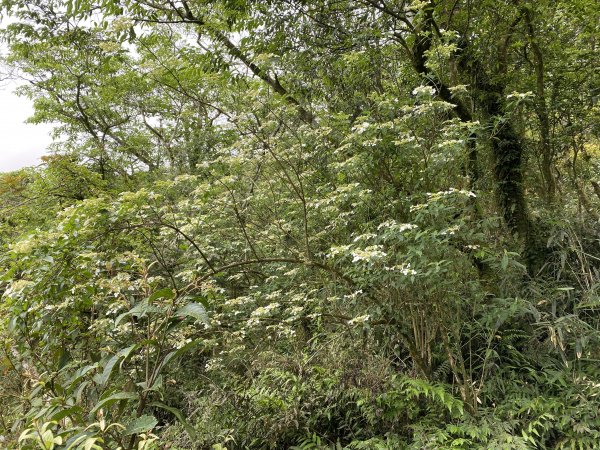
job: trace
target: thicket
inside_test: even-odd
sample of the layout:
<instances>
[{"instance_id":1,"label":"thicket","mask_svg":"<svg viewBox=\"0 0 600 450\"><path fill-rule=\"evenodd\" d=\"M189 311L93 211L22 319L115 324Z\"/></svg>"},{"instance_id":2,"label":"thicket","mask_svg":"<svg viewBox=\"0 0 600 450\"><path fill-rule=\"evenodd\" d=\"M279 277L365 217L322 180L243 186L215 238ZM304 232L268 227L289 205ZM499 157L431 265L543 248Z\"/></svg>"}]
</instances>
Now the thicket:
<instances>
[{"instance_id":1,"label":"thicket","mask_svg":"<svg viewBox=\"0 0 600 450\"><path fill-rule=\"evenodd\" d=\"M19 93L35 102L32 122L56 124L55 143L41 166L0 175L0 447L26 449L96 449L592 449L600 443L600 315L600 135L599 4L594 0L430 0L1 0L6 73L23 81Z\"/></svg>"}]
</instances>

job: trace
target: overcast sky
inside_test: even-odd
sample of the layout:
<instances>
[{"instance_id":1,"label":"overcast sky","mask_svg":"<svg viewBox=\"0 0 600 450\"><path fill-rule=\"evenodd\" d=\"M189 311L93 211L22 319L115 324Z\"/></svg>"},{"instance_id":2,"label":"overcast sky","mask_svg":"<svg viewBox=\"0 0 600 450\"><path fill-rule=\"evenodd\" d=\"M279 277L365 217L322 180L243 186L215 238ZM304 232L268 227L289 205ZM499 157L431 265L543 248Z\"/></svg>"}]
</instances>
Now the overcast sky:
<instances>
[{"instance_id":1,"label":"overcast sky","mask_svg":"<svg viewBox=\"0 0 600 450\"><path fill-rule=\"evenodd\" d=\"M14 83L1 83L0 88L0 172L12 171L20 168L39 164L39 158L46 153L46 148L51 142L50 132L53 126L47 125L33 125L24 123L27 118L33 114L32 103L26 98L16 96L13 92L16 86Z\"/></svg>"},{"instance_id":2,"label":"overcast sky","mask_svg":"<svg viewBox=\"0 0 600 450\"><path fill-rule=\"evenodd\" d=\"M46 153L46 148L51 142L50 132L52 125L38 125L24 124L25 120L33 114L32 102L25 98L16 96L13 91L17 86L17 82L3 81L0 85L0 172L12 171L20 168L40 164L39 158ZM5 26L12 22L11 17L3 17L0 22L0 26ZM0 56L5 56L7 49L5 42L0 42ZM7 72L6 67L0 65L0 74L4 76Z\"/></svg>"}]
</instances>

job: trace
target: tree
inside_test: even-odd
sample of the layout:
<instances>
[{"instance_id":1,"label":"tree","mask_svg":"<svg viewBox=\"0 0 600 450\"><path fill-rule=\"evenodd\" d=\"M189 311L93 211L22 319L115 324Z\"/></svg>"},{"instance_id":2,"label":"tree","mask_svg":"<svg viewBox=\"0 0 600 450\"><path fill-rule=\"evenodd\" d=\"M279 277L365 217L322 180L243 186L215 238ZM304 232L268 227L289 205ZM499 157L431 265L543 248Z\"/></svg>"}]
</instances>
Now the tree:
<instances>
[{"instance_id":1,"label":"tree","mask_svg":"<svg viewBox=\"0 0 600 450\"><path fill-rule=\"evenodd\" d=\"M600 428L596 413L598 392L597 241L598 144L597 109L597 2L430 1L164 0L3 1L2 8L13 20L2 33L11 50L6 61L28 84L20 91L36 101L35 121L59 122L54 152L41 167L0 178L0 194L9 208L1 232L3 374L0 429L14 447L27 448L426 448L594 448Z\"/></svg>"}]
</instances>

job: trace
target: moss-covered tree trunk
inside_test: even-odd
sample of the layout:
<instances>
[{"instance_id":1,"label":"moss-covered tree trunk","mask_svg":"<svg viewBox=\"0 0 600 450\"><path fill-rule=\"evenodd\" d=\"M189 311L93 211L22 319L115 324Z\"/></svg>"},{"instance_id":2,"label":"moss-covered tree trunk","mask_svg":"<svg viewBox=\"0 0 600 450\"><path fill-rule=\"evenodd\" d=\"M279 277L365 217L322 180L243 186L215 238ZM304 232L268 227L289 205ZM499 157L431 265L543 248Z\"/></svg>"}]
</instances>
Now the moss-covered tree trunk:
<instances>
[{"instance_id":1,"label":"moss-covered tree trunk","mask_svg":"<svg viewBox=\"0 0 600 450\"><path fill-rule=\"evenodd\" d=\"M427 65L427 58L433 44L432 38L438 29L433 16L434 10L433 5L426 12L426 18L415 36L412 48L412 59L415 70L424 77L425 81L435 87L439 96L444 100L455 105L455 113L463 121L472 121L475 113L483 119L491 133L491 146L493 162L493 178L495 182L498 206L509 229L525 241L526 252L528 252L531 221L529 216L523 183L522 167L524 148L514 125L506 115L504 86L494 80L498 77L488 75L485 66L470 50L468 41L462 42L457 66L463 78L472 80L476 93L472 109L451 95L450 89L430 71Z\"/></svg>"}]
</instances>

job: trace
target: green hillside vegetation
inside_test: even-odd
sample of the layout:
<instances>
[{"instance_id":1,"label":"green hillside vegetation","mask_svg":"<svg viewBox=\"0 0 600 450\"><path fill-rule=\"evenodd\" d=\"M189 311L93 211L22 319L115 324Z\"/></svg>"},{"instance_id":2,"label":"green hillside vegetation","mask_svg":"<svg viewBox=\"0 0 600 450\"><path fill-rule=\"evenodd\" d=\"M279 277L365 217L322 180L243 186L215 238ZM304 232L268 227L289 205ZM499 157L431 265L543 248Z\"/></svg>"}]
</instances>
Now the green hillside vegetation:
<instances>
[{"instance_id":1,"label":"green hillside vegetation","mask_svg":"<svg viewBox=\"0 0 600 450\"><path fill-rule=\"evenodd\" d=\"M8 49L3 67L22 81L19 93L36 105L31 123L56 123L55 142L40 166L0 175L0 448L27 450L444 449L599 449L600 445L600 3L590 0L0 0L2 39Z\"/></svg>"}]
</instances>

